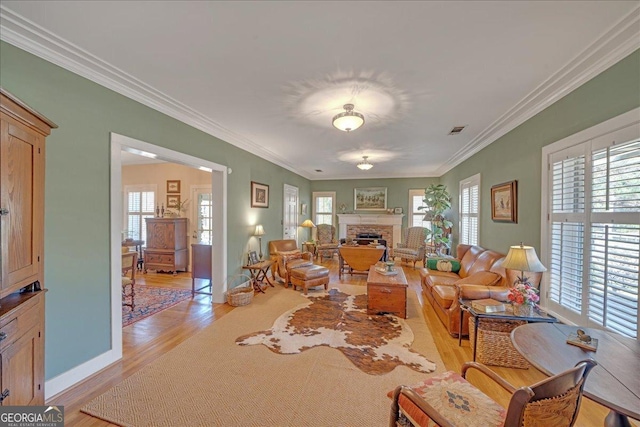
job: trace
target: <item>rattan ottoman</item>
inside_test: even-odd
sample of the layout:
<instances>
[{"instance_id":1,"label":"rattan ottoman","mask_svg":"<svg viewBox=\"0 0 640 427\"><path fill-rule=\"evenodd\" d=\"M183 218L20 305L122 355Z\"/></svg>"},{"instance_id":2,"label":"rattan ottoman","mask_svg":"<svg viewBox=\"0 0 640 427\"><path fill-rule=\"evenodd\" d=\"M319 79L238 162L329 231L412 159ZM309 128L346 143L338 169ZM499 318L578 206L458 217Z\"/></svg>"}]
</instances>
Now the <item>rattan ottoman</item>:
<instances>
[{"instance_id":1,"label":"rattan ottoman","mask_svg":"<svg viewBox=\"0 0 640 427\"><path fill-rule=\"evenodd\" d=\"M476 360L487 365L515 368L524 369L528 369L530 365L514 347L512 343L510 335L512 330L519 326L527 323L526 321L504 320L481 318L478 324L478 331L476 356ZM474 320L471 316L469 319L469 341L473 352L474 338Z\"/></svg>"},{"instance_id":2,"label":"rattan ottoman","mask_svg":"<svg viewBox=\"0 0 640 427\"><path fill-rule=\"evenodd\" d=\"M312 265L312 266L296 268L290 271L290 281L293 287L293 290L296 290L296 287L302 287L306 296L309 287L314 287L324 285L325 290L328 290L329 276L329 269L325 267L317 265Z\"/></svg>"}]
</instances>

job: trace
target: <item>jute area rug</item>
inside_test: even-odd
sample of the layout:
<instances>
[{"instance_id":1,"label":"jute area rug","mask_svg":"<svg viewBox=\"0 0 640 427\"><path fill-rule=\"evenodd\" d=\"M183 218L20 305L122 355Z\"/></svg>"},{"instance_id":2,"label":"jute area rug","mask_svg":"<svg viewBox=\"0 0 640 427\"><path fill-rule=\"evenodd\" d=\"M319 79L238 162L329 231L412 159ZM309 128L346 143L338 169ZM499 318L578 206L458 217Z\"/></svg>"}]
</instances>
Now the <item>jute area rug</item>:
<instances>
[{"instance_id":1,"label":"jute area rug","mask_svg":"<svg viewBox=\"0 0 640 427\"><path fill-rule=\"evenodd\" d=\"M234 342L240 336L269 328L281 314L306 301L302 293L279 287L268 289L266 294L256 295L251 304L236 309L83 407L84 412L121 426L279 426L387 426L391 402L385 394L400 384L413 384L429 376L401 365L385 375L370 375L355 367L340 351L324 346L313 348L298 354L285 355L274 353L264 346L239 346ZM444 371L444 367L413 291L409 291L407 323L413 331L415 338L412 348L436 364L436 373ZM337 284L338 289L353 295L366 293L366 287ZM321 295L322 291L310 291L309 295Z\"/></svg>"}]
</instances>

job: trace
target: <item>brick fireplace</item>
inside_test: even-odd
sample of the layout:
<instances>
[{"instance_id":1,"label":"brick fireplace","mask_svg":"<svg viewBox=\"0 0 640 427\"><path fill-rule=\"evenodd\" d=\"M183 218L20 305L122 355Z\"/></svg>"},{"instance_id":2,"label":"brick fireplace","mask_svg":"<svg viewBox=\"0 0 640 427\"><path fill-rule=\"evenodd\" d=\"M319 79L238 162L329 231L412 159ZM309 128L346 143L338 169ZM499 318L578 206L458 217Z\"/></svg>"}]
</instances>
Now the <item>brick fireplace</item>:
<instances>
[{"instance_id":1,"label":"brick fireplace","mask_svg":"<svg viewBox=\"0 0 640 427\"><path fill-rule=\"evenodd\" d=\"M348 240L354 239L358 233L378 233L382 235L382 239L386 239L388 248L393 248L397 242L401 242L401 233L402 219L404 215L374 214L338 214L339 238L345 238Z\"/></svg>"}]
</instances>

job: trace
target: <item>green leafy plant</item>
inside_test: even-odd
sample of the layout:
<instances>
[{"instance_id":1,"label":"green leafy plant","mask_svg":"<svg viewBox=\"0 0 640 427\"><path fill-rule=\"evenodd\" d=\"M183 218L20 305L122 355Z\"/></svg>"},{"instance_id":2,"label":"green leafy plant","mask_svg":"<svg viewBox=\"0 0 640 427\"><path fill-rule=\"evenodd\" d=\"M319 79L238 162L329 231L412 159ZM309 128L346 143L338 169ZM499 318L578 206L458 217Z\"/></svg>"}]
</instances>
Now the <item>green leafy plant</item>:
<instances>
[{"instance_id":1,"label":"green leafy plant","mask_svg":"<svg viewBox=\"0 0 640 427\"><path fill-rule=\"evenodd\" d=\"M420 210L425 210L425 216L424 221L431 221L431 229L427 229L427 239L431 241L435 247L437 252L441 253L446 249L450 249L451 244L451 240L449 236L446 232L451 229L453 223L447 219L444 214L451 206L451 196L444 185L440 184L433 184L425 189L425 194L423 200L424 206L417 208Z\"/></svg>"}]
</instances>

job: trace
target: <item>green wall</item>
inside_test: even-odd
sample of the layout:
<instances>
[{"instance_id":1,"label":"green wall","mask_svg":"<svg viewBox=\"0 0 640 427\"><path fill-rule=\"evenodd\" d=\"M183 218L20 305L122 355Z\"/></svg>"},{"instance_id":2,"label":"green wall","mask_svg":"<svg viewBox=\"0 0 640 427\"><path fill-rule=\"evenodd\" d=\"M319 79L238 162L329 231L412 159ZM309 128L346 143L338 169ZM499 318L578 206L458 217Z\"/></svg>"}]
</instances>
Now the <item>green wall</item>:
<instances>
[{"instance_id":1,"label":"green wall","mask_svg":"<svg viewBox=\"0 0 640 427\"><path fill-rule=\"evenodd\" d=\"M387 179L371 179L311 181L311 192L330 191L336 191L336 213L340 213L338 207L345 203L347 212L354 213L354 189L362 187L387 187L387 208L402 207L404 215L403 220L403 229L407 226L409 203L408 195L410 189L423 189L431 184L439 182L438 178L391 178ZM376 211L355 211L355 213L376 213Z\"/></svg>"},{"instance_id":2,"label":"green wall","mask_svg":"<svg viewBox=\"0 0 640 427\"><path fill-rule=\"evenodd\" d=\"M240 270L248 245L257 246L253 233L256 223L264 224L263 251L268 240L282 238L282 199L284 182L299 187L301 202L310 201L310 182L304 178L92 82L3 42L0 46L0 85L60 126L47 138L46 165L45 234L45 285L48 289L46 307L46 378L50 379L110 349L110 192L110 132L114 132L231 167L234 171L228 178L228 275ZM250 209L250 184L252 180L270 185L270 207L266 209Z\"/></svg>"},{"instance_id":3,"label":"green wall","mask_svg":"<svg viewBox=\"0 0 640 427\"><path fill-rule=\"evenodd\" d=\"M454 221L454 238L457 239L458 209L459 181L481 172L481 214L479 242L482 246L506 253L509 247L522 241L537 248L540 254L541 212L541 175L542 147L552 143L640 106L640 50L632 54L525 122L441 177L441 182L446 185L454 197L450 214ZM491 186L512 180L518 180L518 223L499 223L491 221L490 210L490 192Z\"/></svg>"},{"instance_id":4,"label":"green wall","mask_svg":"<svg viewBox=\"0 0 640 427\"><path fill-rule=\"evenodd\" d=\"M408 208L408 190L442 181L454 196L451 216L457 229L458 187L460 180L477 173L482 173L481 227L480 244L505 253L509 245L522 241L540 248L540 213L541 147L640 106L640 52L636 52L504 136L440 178L377 179L310 181L262 159L5 43L0 43L0 84L60 126L48 137L47 152L45 219L45 266L47 297L46 378L50 379L108 350L110 346L109 161L109 133L114 132L231 167L234 171L228 178L228 275L238 271L250 245L254 250L258 245L252 235L256 223L264 224L263 253L269 240L281 238L283 183L300 188L300 202L311 206L311 191L336 191L338 207L344 202L348 211L353 211L353 188L381 186L388 188L388 207L402 207L406 215ZM517 225L491 222L489 198L491 185L518 179L519 219ZM250 209L249 192L251 180L270 185L270 209Z\"/></svg>"}]
</instances>

